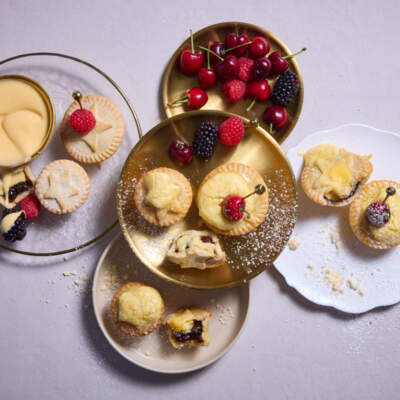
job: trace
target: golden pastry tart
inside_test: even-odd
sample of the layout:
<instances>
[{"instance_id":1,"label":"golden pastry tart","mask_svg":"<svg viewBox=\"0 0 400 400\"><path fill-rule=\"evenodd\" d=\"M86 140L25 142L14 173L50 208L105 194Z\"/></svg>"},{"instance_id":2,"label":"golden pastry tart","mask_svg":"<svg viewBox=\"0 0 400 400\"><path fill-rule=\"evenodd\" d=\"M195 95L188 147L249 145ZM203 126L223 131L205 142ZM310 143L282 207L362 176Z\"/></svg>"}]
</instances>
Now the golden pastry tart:
<instances>
[{"instance_id":1,"label":"golden pastry tart","mask_svg":"<svg viewBox=\"0 0 400 400\"><path fill-rule=\"evenodd\" d=\"M111 301L111 317L119 330L123 333L130 336L143 336L151 333L158 328L162 321L165 308L163 299L158 291L154 288L146 285L140 282L128 282L119 289L114 295Z\"/></svg>"},{"instance_id":2,"label":"golden pastry tart","mask_svg":"<svg viewBox=\"0 0 400 400\"><path fill-rule=\"evenodd\" d=\"M7 208L13 208L24 198L33 192L35 181L34 177L28 165L12 170L5 169L1 172L0 183L0 204Z\"/></svg>"},{"instance_id":3,"label":"golden pastry tart","mask_svg":"<svg viewBox=\"0 0 400 400\"><path fill-rule=\"evenodd\" d=\"M140 178L135 189L134 198L135 203L142 216L150 223L160 226L169 226L181 220L188 212L192 202L193 195L191 185L184 175L173 169L163 167L155 169L149 171Z\"/></svg>"},{"instance_id":4,"label":"golden pastry tart","mask_svg":"<svg viewBox=\"0 0 400 400\"><path fill-rule=\"evenodd\" d=\"M249 197L246 200L246 213L242 219L238 221L232 221L226 218L223 214L221 205L223 201L227 196L236 195L244 197L253 192L257 185L263 185L267 188L261 175L255 170L247 165L238 163L229 163L221 166L211 171L204 179L199 187L196 200L200 216L208 227L219 234L231 236L236 236L245 234L253 230L264 221L268 208L268 189L262 194Z\"/></svg>"},{"instance_id":5,"label":"golden pastry tart","mask_svg":"<svg viewBox=\"0 0 400 400\"><path fill-rule=\"evenodd\" d=\"M69 160L56 160L47 165L40 173L35 184L35 193L42 206L51 212L57 214L65 214L73 212L84 204L88 197L90 189L90 180L85 170L80 165L73 161Z\"/></svg>"},{"instance_id":6,"label":"golden pastry tart","mask_svg":"<svg viewBox=\"0 0 400 400\"><path fill-rule=\"evenodd\" d=\"M396 246L400 244L400 184L396 182L388 180L379 180L370 182L363 187L354 199L350 206L349 215L350 224L354 233L360 241L370 247L378 249L388 249ZM366 212L369 205L376 202L382 202L387 198L385 202L390 211L390 216L385 224L381 226L375 226L371 224L366 216ZM392 186L395 190L395 194L387 197L387 189Z\"/></svg>"},{"instance_id":7,"label":"golden pastry tart","mask_svg":"<svg viewBox=\"0 0 400 400\"><path fill-rule=\"evenodd\" d=\"M87 163L98 163L103 161L110 157L115 153L122 142L125 130L123 116L117 105L107 98L96 95L89 95L81 99L82 108L91 110L96 120L96 126L87 134L76 133L69 123L71 114L81 106L75 100L66 111L61 126L61 138L68 153L74 158L80 162Z\"/></svg>"},{"instance_id":8,"label":"golden pastry tart","mask_svg":"<svg viewBox=\"0 0 400 400\"><path fill-rule=\"evenodd\" d=\"M168 315L166 321L168 331L169 339L173 347L177 349L184 347L208 346L210 339L208 328L208 324L211 316L211 312L205 309L197 308L187 308Z\"/></svg>"},{"instance_id":9,"label":"golden pastry tart","mask_svg":"<svg viewBox=\"0 0 400 400\"><path fill-rule=\"evenodd\" d=\"M304 165L301 176L301 184L306 195L315 202L324 206L338 207L347 205L352 201L355 194L369 178L372 172L372 165L369 160L371 156L361 156L357 154L349 152L342 148L338 148L331 144L322 144L308 150L304 155Z\"/></svg>"},{"instance_id":10,"label":"golden pastry tart","mask_svg":"<svg viewBox=\"0 0 400 400\"><path fill-rule=\"evenodd\" d=\"M205 269L218 267L224 263L226 259L226 255L221 246L218 238L214 233L205 230L201 231L189 230L180 233L175 237L168 250L167 255L167 259L183 268L194 268L203 270Z\"/></svg>"}]
</instances>

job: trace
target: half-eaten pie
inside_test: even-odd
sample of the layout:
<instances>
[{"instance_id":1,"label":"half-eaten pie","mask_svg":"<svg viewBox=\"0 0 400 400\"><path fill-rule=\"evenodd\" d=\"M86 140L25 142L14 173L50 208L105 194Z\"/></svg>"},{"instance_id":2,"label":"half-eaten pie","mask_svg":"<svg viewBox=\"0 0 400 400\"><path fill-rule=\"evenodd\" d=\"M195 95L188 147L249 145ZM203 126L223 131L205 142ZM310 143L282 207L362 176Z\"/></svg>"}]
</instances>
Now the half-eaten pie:
<instances>
[{"instance_id":1,"label":"half-eaten pie","mask_svg":"<svg viewBox=\"0 0 400 400\"><path fill-rule=\"evenodd\" d=\"M168 250L167 255L168 260L176 264L180 265L181 268L195 268L203 270L204 269L217 267L221 265L225 262L226 257L225 253L221 247L218 237L213 233L209 231L203 231L189 230L180 233L175 237Z\"/></svg>"},{"instance_id":2,"label":"half-eaten pie","mask_svg":"<svg viewBox=\"0 0 400 400\"><path fill-rule=\"evenodd\" d=\"M208 328L208 324L211 316L211 312L205 309L197 308L187 308L168 315L166 321L170 341L173 347L177 349L184 347L208 346L210 339Z\"/></svg>"},{"instance_id":3,"label":"half-eaten pie","mask_svg":"<svg viewBox=\"0 0 400 400\"><path fill-rule=\"evenodd\" d=\"M373 167L369 160L371 156L362 156L337 147L331 144L322 144L308 150L304 155L304 165L301 176L301 184L306 195L315 202L324 206L338 207L347 205L353 200L354 196L367 181L372 173Z\"/></svg>"}]
</instances>

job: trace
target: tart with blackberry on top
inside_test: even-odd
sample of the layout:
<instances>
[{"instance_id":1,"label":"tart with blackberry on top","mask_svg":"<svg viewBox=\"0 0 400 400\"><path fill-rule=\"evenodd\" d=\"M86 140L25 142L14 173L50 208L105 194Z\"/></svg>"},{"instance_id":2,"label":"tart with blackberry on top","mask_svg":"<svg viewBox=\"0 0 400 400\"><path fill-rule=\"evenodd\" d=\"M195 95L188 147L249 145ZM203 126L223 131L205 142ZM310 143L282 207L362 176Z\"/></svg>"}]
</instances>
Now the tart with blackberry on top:
<instances>
[{"instance_id":1,"label":"tart with blackberry on top","mask_svg":"<svg viewBox=\"0 0 400 400\"><path fill-rule=\"evenodd\" d=\"M190 182L182 174L175 170L168 168L162 167L149 171L140 178L135 189L134 198L136 206L141 214L148 222L160 226L169 226L181 220L187 213L191 205L193 196Z\"/></svg>"},{"instance_id":2,"label":"tart with blackberry on top","mask_svg":"<svg viewBox=\"0 0 400 400\"><path fill-rule=\"evenodd\" d=\"M213 233L209 231L203 231L189 230L180 233L175 237L170 246L167 253L167 259L183 268L194 268L202 270L217 267L225 263L226 255L221 246L218 237Z\"/></svg>"},{"instance_id":3,"label":"tart with blackberry on top","mask_svg":"<svg viewBox=\"0 0 400 400\"><path fill-rule=\"evenodd\" d=\"M264 221L268 208L268 192L267 187L261 175L255 170L248 165L237 163L227 163L211 171L204 179L199 187L196 200L199 211L199 215L210 229L222 235L235 236L246 234L254 229Z\"/></svg>"},{"instance_id":4,"label":"tart with blackberry on top","mask_svg":"<svg viewBox=\"0 0 400 400\"><path fill-rule=\"evenodd\" d=\"M400 244L400 184L396 182L388 180L375 180L365 185L356 196L350 206L349 215L349 219L351 227L354 233L359 240L370 247L378 249L388 249L396 246Z\"/></svg>"},{"instance_id":5,"label":"tart with blackberry on top","mask_svg":"<svg viewBox=\"0 0 400 400\"><path fill-rule=\"evenodd\" d=\"M65 147L70 156L82 163L100 163L113 155L117 150L122 142L125 130L123 116L117 105L107 98L99 95L90 95L83 97L79 90L73 93L74 101L66 111L61 126L61 137Z\"/></svg>"},{"instance_id":6,"label":"tart with blackberry on top","mask_svg":"<svg viewBox=\"0 0 400 400\"><path fill-rule=\"evenodd\" d=\"M166 319L166 323L168 331L169 340L174 348L179 349L185 347L208 346L210 339L208 328L209 321L211 317L211 312L205 309L197 308L187 308L168 315Z\"/></svg>"},{"instance_id":7,"label":"tart with blackberry on top","mask_svg":"<svg viewBox=\"0 0 400 400\"><path fill-rule=\"evenodd\" d=\"M362 156L337 147L331 144L322 144L308 150L303 156L304 160L304 165L301 176L301 184L305 193L310 199L319 204L325 206L339 207L349 205L356 194L367 181L372 173L373 167L369 160L371 156Z\"/></svg>"},{"instance_id":8,"label":"tart with blackberry on top","mask_svg":"<svg viewBox=\"0 0 400 400\"><path fill-rule=\"evenodd\" d=\"M111 301L111 317L119 330L123 333L130 336L144 336L149 334L158 328L162 321L165 308L163 299L158 291L152 287L140 282L128 282L119 289L114 295Z\"/></svg>"}]
</instances>

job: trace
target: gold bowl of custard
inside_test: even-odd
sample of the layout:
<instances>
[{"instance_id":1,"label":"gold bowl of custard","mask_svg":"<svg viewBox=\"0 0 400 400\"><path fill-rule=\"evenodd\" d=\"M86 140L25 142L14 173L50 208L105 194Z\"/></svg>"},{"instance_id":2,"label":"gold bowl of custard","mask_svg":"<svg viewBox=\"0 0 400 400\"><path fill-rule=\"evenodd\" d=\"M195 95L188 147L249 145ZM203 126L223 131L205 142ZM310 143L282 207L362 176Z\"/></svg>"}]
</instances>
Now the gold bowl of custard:
<instances>
[{"instance_id":1,"label":"gold bowl of custard","mask_svg":"<svg viewBox=\"0 0 400 400\"><path fill-rule=\"evenodd\" d=\"M16 168L29 162L42 152L49 143L54 132L55 122L55 112L53 104L47 91L38 83L30 78L20 75L0 75L0 168Z\"/></svg>"}]
</instances>

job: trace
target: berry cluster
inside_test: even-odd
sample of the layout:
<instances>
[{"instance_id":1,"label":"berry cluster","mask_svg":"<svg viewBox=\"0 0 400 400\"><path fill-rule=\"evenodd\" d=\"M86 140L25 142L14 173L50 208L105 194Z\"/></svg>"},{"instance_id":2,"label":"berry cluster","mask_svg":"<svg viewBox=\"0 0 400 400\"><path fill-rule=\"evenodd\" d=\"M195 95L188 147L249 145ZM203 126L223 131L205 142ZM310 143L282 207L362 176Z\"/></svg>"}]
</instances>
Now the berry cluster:
<instances>
[{"instance_id":1,"label":"berry cluster","mask_svg":"<svg viewBox=\"0 0 400 400\"><path fill-rule=\"evenodd\" d=\"M191 49L186 49L181 52L179 59L179 68L182 73L189 76L197 76L198 86L188 89L184 97L174 101L170 105L186 103L190 109L198 109L205 105L208 100L206 91L216 86L219 80L222 95L230 103L235 103L244 98L250 99L250 103L246 110L250 111L256 101L263 102L270 99L274 104L266 108L262 116L263 120L270 125L270 130L283 128L287 120L287 113L286 108L293 100L299 90L300 82L296 73L288 70L289 66L289 59L306 50L305 48L296 53L284 56L278 51L270 52L270 44L263 36L256 36L251 39L244 33L232 32L227 35L224 43L220 42L209 43L208 47L198 46L199 50L195 49L192 32L190 30ZM274 78L280 74L271 91L270 83L267 78Z\"/></svg>"},{"instance_id":2,"label":"berry cluster","mask_svg":"<svg viewBox=\"0 0 400 400\"><path fill-rule=\"evenodd\" d=\"M243 138L245 133L245 126L243 121L239 117L234 116L227 118L218 128L214 123L208 122L202 122L197 128L191 145L179 139L172 142L169 147L168 152L170 157L173 162L182 167L190 163L194 154L198 157L204 160L210 159L214 154L218 140L223 144L229 146L235 146L239 144Z\"/></svg>"}]
</instances>

